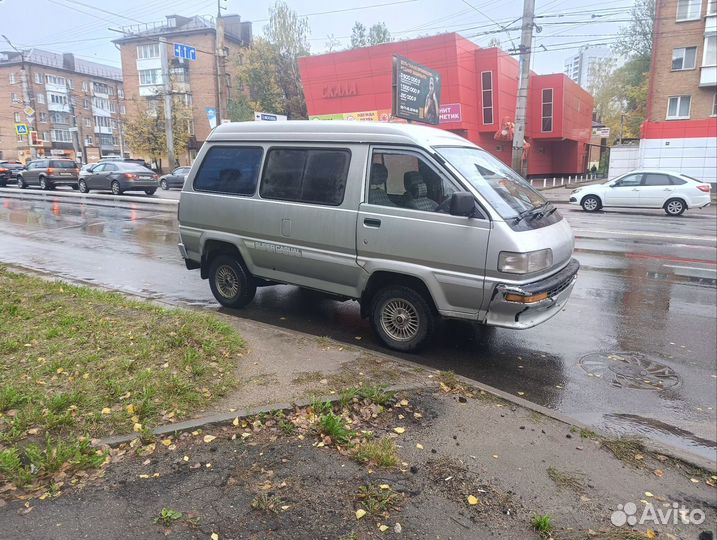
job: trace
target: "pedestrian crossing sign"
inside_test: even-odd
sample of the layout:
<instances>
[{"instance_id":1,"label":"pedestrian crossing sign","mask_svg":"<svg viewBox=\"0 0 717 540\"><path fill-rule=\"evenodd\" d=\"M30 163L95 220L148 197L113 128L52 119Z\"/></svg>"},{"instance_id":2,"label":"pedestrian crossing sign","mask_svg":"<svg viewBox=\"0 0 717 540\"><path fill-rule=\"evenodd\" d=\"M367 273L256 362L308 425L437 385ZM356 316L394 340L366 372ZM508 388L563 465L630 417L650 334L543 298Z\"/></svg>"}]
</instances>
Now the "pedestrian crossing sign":
<instances>
[{"instance_id":1,"label":"pedestrian crossing sign","mask_svg":"<svg viewBox=\"0 0 717 540\"><path fill-rule=\"evenodd\" d=\"M27 135L29 131L28 128L27 124L15 124L15 128L17 135Z\"/></svg>"}]
</instances>

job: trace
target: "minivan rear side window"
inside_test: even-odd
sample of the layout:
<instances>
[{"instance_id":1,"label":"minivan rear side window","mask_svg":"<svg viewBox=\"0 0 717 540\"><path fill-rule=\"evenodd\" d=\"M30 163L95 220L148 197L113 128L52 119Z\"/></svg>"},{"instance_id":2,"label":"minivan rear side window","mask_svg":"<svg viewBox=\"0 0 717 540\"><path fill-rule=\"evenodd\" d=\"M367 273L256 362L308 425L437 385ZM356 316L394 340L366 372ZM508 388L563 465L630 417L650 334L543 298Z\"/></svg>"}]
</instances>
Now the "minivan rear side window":
<instances>
[{"instance_id":1,"label":"minivan rear side window","mask_svg":"<svg viewBox=\"0 0 717 540\"><path fill-rule=\"evenodd\" d=\"M262 148L254 147L220 146L213 146L207 153L195 177L193 185L195 191L201 191L225 193L243 195L251 195L255 193L263 152Z\"/></svg>"},{"instance_id":2,"label":"minivan rear side window","mask_svg":"<svg viewBox=\"0 0 717 540\"><path fill-rule=\"evenodd\" d=\"M268 152L260 189L260 194L263 198L337 206L343 201L351 154L347 149L320 149L274 148Z\"/></svg>"}]
</instances>

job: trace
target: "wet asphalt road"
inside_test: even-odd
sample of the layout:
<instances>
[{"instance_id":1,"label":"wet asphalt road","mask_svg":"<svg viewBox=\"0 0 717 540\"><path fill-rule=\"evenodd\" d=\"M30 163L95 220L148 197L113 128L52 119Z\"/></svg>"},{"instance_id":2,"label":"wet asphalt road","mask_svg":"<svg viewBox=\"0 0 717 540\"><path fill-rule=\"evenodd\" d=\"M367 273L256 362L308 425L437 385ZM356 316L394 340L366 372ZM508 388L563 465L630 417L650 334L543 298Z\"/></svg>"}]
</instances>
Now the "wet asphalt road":
<instances>
[{"instance_id":1,"label":"wet asphalt road","mask_svg":"<svg viewBox=\"0 0 717 540\"><path fill-rule=\"evenodd\" d=\"M689 211L681 218L669 218L661 211L612 210L590 215L567 205L560 205L560 212L569 220L576 234L576 255L583 267L566 310L540 327L522 331L488 328L452 321L443 322L435 342L419 355L404 355L406 359L428 367L452 371L523 397L613 433L648 436L715 460L717 383L715 345L717 326L715 210ZM187 272L178 254L175 214L144 205L124 202L122 207L88 205L66 200L22 200L0 196L0 262L19 265L73 280L83 281L177 304L217 309L207 282L200 279L198 271ZM261 288L249 308L231 314L383 351L354 302L339 302L290 286Z\"/></svg>"}]
</instances>

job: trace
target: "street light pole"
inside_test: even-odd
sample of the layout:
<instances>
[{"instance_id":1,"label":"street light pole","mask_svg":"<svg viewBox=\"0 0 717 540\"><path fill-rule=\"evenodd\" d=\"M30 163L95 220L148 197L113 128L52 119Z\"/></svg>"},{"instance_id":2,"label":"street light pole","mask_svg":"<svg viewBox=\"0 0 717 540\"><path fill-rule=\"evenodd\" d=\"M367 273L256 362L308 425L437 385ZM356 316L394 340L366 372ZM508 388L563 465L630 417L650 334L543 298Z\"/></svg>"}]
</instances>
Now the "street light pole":
<instances>
[{"instance_id":1,"label":"street light pole","mask_svg":"<svg viewBox=\"0 0 717 540\"><path fill-rule=\"evenodd\" d=\"M519 80L515 119L514 135L512 149L512 168L523 175L527 172L523 159L529 90L531 54L534 22L534 10L535 0L524 0L521 41L519 52Z\"/></svg>"},{"instance_id":2,"label":"street light pole","mask_svg":"<svg viewBox=\"0 0 717 540\"><path fill-rule=\"evenodd\" d=\"M165 129L165 136L167 148L167 156L169 164L169 172L175 167L176 159L174 150L173 127L173 102L172 87L167 50L167 41L165 37L160 37L160 56L162 68L163 82Z\"/></svg>"}]
</instances>

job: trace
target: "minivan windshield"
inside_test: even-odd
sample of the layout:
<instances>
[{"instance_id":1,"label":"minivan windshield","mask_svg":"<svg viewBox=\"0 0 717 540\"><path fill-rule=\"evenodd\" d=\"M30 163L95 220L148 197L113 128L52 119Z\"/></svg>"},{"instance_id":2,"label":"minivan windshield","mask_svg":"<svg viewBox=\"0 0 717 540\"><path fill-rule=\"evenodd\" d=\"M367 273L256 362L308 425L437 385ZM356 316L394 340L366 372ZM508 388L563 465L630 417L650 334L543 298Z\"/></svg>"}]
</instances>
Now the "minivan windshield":
<instances>
[{"instance_id":1,"label":"minivan windshield","mask_svg":"<svg viewBox=\"0 0 717 540\"><path fill-rule=\"evenodd\" d=\"M482 149L466 147L436 147L435 150L463 176L466 180L470 182L504 219L516 218L534 209L544 206L547 202L545 198L535 190L519 175L501 161Z\"/></svg>"}]
</instances>

